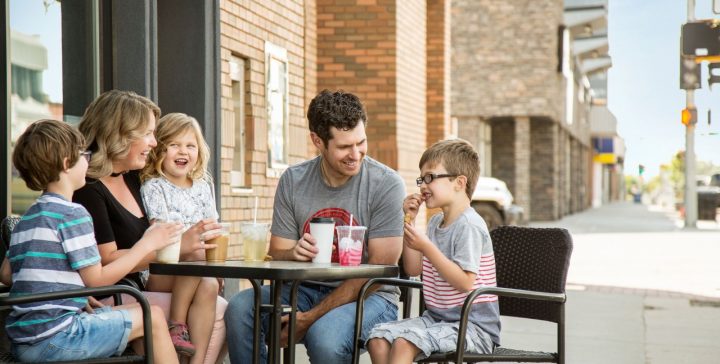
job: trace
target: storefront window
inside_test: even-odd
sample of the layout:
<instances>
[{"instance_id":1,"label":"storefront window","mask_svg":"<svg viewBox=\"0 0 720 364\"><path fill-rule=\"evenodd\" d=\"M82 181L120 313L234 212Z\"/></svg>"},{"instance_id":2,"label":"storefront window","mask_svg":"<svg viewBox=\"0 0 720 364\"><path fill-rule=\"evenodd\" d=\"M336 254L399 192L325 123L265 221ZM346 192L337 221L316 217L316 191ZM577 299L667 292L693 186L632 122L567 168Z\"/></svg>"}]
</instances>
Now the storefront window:
<instances>
[{"instance_id":1,"label":"storefront window","mask_svg":"<svg viewBox=\"0 0 720 364\"><path fill-rule=\"evenodd\" d=\"M11 152L18 137L30 123L40 119L50 119L63 120L62 55L61 30L61 7L59 1L45 0L9 0L10 44L9 56L11 65L10 86L10 142ZM29 190L13 167L11 173L11 213L22 214L40 193Z\"/></svg>"}]
</instances>

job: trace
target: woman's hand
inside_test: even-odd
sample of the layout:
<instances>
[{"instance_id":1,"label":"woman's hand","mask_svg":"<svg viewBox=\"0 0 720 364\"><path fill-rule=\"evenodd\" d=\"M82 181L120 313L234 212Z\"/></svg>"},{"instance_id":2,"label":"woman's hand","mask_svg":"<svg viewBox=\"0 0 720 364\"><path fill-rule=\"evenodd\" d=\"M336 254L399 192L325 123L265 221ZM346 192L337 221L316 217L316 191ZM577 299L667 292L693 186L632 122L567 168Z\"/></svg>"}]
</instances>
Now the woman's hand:
<instances>
[{"instance_id":1,"label":"woman's hand","mask_svg":"<svg viewBox=\"0 0 720 364\"><path fill-rule=\"evenodd\" d=\"M405 215L405 224L411 223L414 221L418 213L420 207L424 200L421 194L414 193L416 194L411 194L406 197L403 203L403 211Z\"/></svg>"},{"instance_id":2,"label":"woman's hand","mask_svg":"<svg viewBox=\"0 0 720 364\"><path fill-rule=\"evenodd\" d=\"M207 244L206 242L211 240L221 235L221 225L214 219L203 219L191 227L182 234L181 255L183 257L197 253L196 252L204 258L204 250L217 247L217 244Z\"/></svg>"}]
</instances>

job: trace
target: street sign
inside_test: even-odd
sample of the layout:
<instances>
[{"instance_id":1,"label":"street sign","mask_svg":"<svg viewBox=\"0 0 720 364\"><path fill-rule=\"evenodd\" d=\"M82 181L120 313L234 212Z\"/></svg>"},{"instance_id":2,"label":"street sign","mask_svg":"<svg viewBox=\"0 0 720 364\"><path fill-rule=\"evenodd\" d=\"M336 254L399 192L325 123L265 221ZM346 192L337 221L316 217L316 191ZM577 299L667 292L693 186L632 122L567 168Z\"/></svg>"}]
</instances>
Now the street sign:
<instances>
[{"instance_id":1,"label":"street sign","mask_svg":"<svg viewBox=\"0 0 720 364\"><path fill-rule=\"evenodd\" d=\"M682 45L682 55L689 56L715 56L720 55L720 21L715 19L708 19L685 23L682 27L682 35L681 39Z\"/></svg>"}]
</instances>

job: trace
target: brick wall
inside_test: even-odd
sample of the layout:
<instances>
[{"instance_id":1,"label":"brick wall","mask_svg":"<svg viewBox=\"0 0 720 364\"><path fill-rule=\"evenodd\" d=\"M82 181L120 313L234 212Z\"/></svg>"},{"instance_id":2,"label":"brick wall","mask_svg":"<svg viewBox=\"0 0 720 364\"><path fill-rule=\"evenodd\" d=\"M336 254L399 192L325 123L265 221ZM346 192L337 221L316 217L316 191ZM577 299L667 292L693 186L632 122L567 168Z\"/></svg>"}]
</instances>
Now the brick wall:
<instances>
[{"instance_id":1,"label":"brick wall","mask_svg":"<svg viewBox=\"0 0 720 364\"><path fill-rule=\"evenodd\" d=\"M450 121L451 81L450 73L451 47L450 0L427 0L427 7L427 102L427 146L431 145L437 141L445 139L452 133Z\"/></svg>"},{"instance_id":2,"label":"brick wall","mask_svg":"<svg viewBox=\"0 0 720 364\"><path fill-rule=\"evenodd\" d=\"M287 50L288 59L289 109L289 163L293 164L308 158L307 127L304 112L308 95L314 94L315 35L313 30L306 31L307 25L313 23L313 1L290 0L241 1L220 0L221 81L222 159L221 192L221 218L226 221L252 221L254 200L258 196L259 206L257 215L258 221L271 222L273 198L278 178L267 174L267 123L265 95L265 42L269 41ZM247 166L250 174L251 190L235 191L229 187L229 174L232 164L235 131L233 121L234 117L229 62L231 55L243 58L248 62L246 89L246 143L249 162ZM235 259L241 255L237 223L233 227L233 233L229 256Z\"/></svg>"},{"instance_id":3,"label":"brick wall","mask_svg":"<svg viewBox=\"0 0 720 364\"><path fill-rule=\"evenodd\" d=\"M368 115L367 131L369 144L368 155L399 171L406 183L409 192L414 190L414 178L418 175L417 165L420 155L425 148L426 98L425 28L426 10L424 2L385 0L317 0L318 89L342 89L357 94L366 106Z\"/></svg>"},{"instance_id":4,"label":"brick wall","mask_svg":"<svg viewBox=\"0 0 720 364\"><path fill-rule=\"evenodd\" d=\"M530 140L531 156L530 174L531 182L531 215L533 220L541 221L546 220L554 220L560 217L559 179L560 153L558 125L550 120L534 120L530 122L531 136Z\"/></svg>"},{"instance_id":5,"label":"brick wall","mask_svg":"<svg viewBox=\"0 0 720 364\"><path fill-rule=\"evenodd\" d=\"M486 0L452 0L452 116L473 115L487 118L501 116L541 116L560 121L564 106L564 86L562 75L557 69L558 26L563 23L563 0L520 0L508 1Z\"/></svg>"}]
</instances>

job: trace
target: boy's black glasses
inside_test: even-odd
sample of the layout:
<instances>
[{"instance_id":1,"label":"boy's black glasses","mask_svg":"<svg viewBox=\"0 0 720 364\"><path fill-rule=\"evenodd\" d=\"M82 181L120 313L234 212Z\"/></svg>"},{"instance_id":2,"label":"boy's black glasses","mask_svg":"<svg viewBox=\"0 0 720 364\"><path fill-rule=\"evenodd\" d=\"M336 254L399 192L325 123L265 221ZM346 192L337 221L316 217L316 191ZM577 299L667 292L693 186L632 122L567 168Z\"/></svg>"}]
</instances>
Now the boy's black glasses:
<instances>
[{"instance_id":1,"label":"boy's black glasses","mask_svg":"<svg viewBox=\"0 0 720 364\"><path fill-rule=\"evenodd\" d=\"M419 188L421 186L424 181L425 184L429 184L434 180L440 178L448 178L457 177L457 175L453 174L434 174L430 173L416 179L416 183Z\"/></svg>"},{"instance_id":2,"label":"boy's black glasses","mask_svg":"<svg viewBox=\"0 0 720 364\"><path fill-rule=\"evenodd\" d=\"M85 158L88 162L90 162L92 154L93 153L89 150L83 150L85 151L80 151L80 155Z\"/></svg>"}]
</instances>

